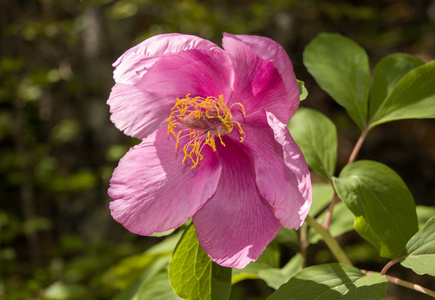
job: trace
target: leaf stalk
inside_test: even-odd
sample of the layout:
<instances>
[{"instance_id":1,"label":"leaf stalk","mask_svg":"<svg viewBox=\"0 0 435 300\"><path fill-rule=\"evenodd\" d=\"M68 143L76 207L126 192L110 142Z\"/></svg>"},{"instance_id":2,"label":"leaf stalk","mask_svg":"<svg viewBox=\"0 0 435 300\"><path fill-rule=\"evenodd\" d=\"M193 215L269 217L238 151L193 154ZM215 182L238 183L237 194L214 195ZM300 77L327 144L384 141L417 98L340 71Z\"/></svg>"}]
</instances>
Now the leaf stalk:
<instances>
[{"instance_id":1,"label":"leaf stalk","mask_svg":"<svg viewBox=\"0 0 435 300\"><path fill-rule=\"evenodd\" d=\"M351 266L353 266L353 265L342 249L338 243L330 234L328 230L327 230L313 218L311 216L307 216L306 221L308 224L310 226L320 234L328 247L337 260L341 263Z\"/></svg>"},{"instance_id":2,"label":"leaf stalk","mask_svg":"<svg viewBox=\"0 0 435 300\"><path fill-rule=\"evenodd\" d=\"M428 289L417 284L406 281L389 275L381 274L381 275L385 276L388 281L401 286L411 289L416 291L430 296L434 298L435 298L435 291ZM362 270L361 271L368 275L371 274L377 273L377 272Z\"/></svg>"},{"instance_id":3,"label":"leaf stalk","mask_svg":"<svg viewBox=\"0 0 435 300\"><path fill-rule=\"evenodd\" d=\"M347 165L355 161L357 154L358 154L361 147L366 138L367 135L370 130L370 126L366 125L355 145L354 149L353 149L351 154L347 163Z\"/></svg>"}]
</instances>

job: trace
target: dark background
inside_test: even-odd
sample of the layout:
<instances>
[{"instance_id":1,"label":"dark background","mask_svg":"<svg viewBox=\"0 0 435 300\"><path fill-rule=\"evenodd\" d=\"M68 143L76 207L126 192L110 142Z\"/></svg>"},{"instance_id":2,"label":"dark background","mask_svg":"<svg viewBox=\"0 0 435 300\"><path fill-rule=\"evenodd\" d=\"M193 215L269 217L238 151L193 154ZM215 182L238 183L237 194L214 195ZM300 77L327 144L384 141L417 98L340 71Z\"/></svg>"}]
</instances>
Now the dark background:
<instances>
[{"instance_id":1,"label":"dark background","mask_svg":"<svg viewBox=\"0 0 435 300\"><path fill-rule=\"evenodd\" d=\"M305 46L320 32L337 32L356 41L368 52L372 69L382 57L394 52L411 53L427 62L435 59L435 0L395 1L391 0L341 1L306 0L302 1L270 0L120 0L0 0L0 299L44 299L44 290L57 285L87 296L82 299L109 299L126 284L109 284L104 278L105 271L122 258L145 250L161 239L140 237L129 233L111 218L108 208L109 198L106 192L111 174L119 159L133 145L140 141L125 136L111 124L106 101L113 85L111 64L128 48L155 34L171 32L194 34L213 41L219 45L223 32L269 36L281 44L292 59L297 77L305 82L310 95L301 105L320 110L333 120L338 127L339 139L338 171L345 164L360 133L342 109L317 86L302 64L302 53ZM435 205L435 120L406 120L381 125L371 132L358 157L380 161L397 171L407 184L419 205ZM234 286L234 299L262 299L272 291L260 282L249 282ZM434 288L434 281L426 276L418 276L395 265L390 274ZM388 299L407 299L421 295L389 284ZM386 261L362 254L361 266L378 271ZM349 235L343 239L343 243L364 243L357 236ZM313 256L312 261L322 263L322 258ZM60 295L56 299L75 299Z\"/></svg>"}]
</instances>

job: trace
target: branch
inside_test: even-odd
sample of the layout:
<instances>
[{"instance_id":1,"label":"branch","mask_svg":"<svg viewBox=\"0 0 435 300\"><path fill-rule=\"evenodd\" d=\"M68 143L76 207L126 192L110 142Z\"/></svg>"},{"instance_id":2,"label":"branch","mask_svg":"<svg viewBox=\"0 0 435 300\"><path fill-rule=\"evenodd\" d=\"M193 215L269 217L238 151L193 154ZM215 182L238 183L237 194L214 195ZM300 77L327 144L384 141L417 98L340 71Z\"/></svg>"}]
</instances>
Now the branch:
<instances>
[{"instance_id":1,"label":"branch","mask_svg":"<svg viewBox=\"0 0 435 300\"><path fill-rule=\"evenodd\" d=\"M328 209L323 226L327 231L329 228L332 217L333 209L335 205L338 201L338 196L336 192L335 191L332 199L329 205Z\"/></svg>"},{"instance_id":2,"label":"branch","mask_svg":"<svg viewBox=\"0 0 435 300\"><path fill-rule=\"evenodd\" d=\"M348 161L346 165L347 165L355 161L357 155L370 129L367 125L365 127L360 136L353 149ZM329 227L332 216L334 206L338 201L338 196L336 192L335 193L331 202L330 203L327 214L323 226L326 229L330 228Z\"/></svg>"},{"instance_id":3,"label":"branch","mask_svg":"<svg viewBox=\"0 0 435 300\"><path fill-rule=\"evenodd\" d=\"M416 291L430 296L435 298L435 291L430 290L421 286L417 284L406 281L389 275L382 275L385 276L388 281L401 286L411 289ZM376 272L368 271L364 270L360 270L363 272L368 275L371 274L378 273Z\"/></svg>"},{"instance_id":4,"label":"branch","mask_svg":"<svg viewBox=\"0 0 435 300\"><path fill-rule=\"evenodd\" d=\"M360 136L351 154L347 163L347 165L355 161L357 155L368 133L370 129L368 126L365 126L365 127Z\"/></svg>"},{"instance_id":5,"label":"branch","mask_svg":"<svg viewBox=\"0 0 435 300\"><path fill-rule=\"evenodd\" d=\"M385 275L385 274L390 267L397 263L401 261L404 257L401 257L394 259L388 262L383 268L380 273L381 275Z\"/></svg>"}]
</instances>

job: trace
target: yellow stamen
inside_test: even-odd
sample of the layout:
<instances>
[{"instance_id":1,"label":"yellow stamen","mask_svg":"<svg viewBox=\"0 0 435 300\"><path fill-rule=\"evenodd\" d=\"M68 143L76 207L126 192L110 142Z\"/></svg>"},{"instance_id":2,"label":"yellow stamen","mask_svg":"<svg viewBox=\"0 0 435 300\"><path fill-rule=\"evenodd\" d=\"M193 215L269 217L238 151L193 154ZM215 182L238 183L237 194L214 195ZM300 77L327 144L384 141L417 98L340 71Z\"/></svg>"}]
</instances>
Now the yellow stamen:
<instances>
[{"instance_id":1,"label":"yellow stamen","mask_svg":"<svg viewBox=\"0 0 435 300\"><path fill-rule=\"evenodd\" d=\"M180 130L177 135L177 140L175 148L176 152L178 150L178 146L180 137L180 135L182 132L182 130ZM169 136L169 133L168 134Z\"/></svg>"},{"instance_id":2,"label":"yellow stamen","mask_svg":"<svg viewBox=\"0 0 435 300\"><path fill-rule=\"evenodd\" d=\"M193 164L191 168L195 168L203 157L201 151L204 145L208 145L215 151L217 150L215 139L217 135L222 146L226 146L222 138L225 133L231 133L234 128L234 123L238 125L240 136L240 142L244 141L245 134L239 122L233 120L231 109L234 105L239 105L242 109L243 114L245 117L245 109L241 103L235 103L228 109L221 94L218 98L214 97L201 98L203 97L193 97L192 99L188 93L184 99L177 98L175 105L171 108L171 112L166 122L168 122L168 135L172 133L176 138L175 150L177 151L179 143L181 139L188 136L188 141L183 147L184 156L182 165L189 157ZM184 129L179 130L176 135L174 129L179 126ZM188 134L181 136L181 133L188 130Z\"/></svg>"},{"instance_id":3,"label":"yellow stamen","mask_svg":"<svg viewBox=\"0 0 435 300\"><path fill-rule=\"evenodd\" d=\"M218 136L222 145L225 146L226 146L223 141L220 133L218 133Z\"/></svg>"}]
</instances>

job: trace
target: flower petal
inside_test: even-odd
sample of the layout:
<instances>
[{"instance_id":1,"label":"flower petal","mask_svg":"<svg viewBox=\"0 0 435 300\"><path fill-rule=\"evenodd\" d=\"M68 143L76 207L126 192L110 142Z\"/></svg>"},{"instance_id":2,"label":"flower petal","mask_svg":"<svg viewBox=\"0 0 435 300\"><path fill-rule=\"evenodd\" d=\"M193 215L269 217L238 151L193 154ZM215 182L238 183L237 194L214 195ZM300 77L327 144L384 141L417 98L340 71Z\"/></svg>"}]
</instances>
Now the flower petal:
<instances>
[{"instance_id":1,"label":"flower petal","mask_svg":"<svg viewBox=\"0 0 435 300\"><path fill-rule=\"evenodd\" d=\"M163 97L170 95L176 99L176 97L184 97L188 94L205 97L223 95L225 99L231 95L234 75L230 59L227 54L221 48L215 48L207 51L194 49L176 54L164 56L150 68L148 72L136 85L138 87L149 92L159 94Z\"/></svg>"},{"instance_id":2,"label":"flower petal","mask_svg":"<svg viewBox=\"0 0 435 300\"><path fill-rule=\"evenodd\" d=\"M167 135L166 130L162 128L152 134L144 141L131 149L121 160L112 177L108 194L115 200L109 204L114 219L119 222L131 232L142 235L149 235L155 232L160 232L175 228L182 224L204 205L209 198L214 194L220 177L221 169L216 155L207 149L203 149L204 159L196 168L190 169L191 164L189 160L183 165L181 161L184 155L182 151L175 152L175 138Z\"/></svg>"},{"instance_id":3,"label":"flower petal","mask_svg":"<svg viewBox=\"0 0 435 300\"><path fill-rule=\"evenodd\" d=\"M142 139L158 128L164 125L178 97L184 98L188 94L205 97L223 95L227 100L232 92L233 74L230 60L227 54L219 47L209 51L191 50L161 57L135 85L128 85L118 82L113 88L107 103L110 105L111 119L115 126L126 134Z\"/></svg>"},{"instance_id":4,"label":"flower petal","mask_svg":"<svg viewBox=\"0 0 435 300\"><path fill-rule=\"evenodd\" d=\"M175 97L164 97L145 91L134 86L128 85L121 83L117 83L113 87L107 103L110 106L111 120L119 130L130 136L142 139L146 138L150 134L159 128L165 125L165 121L168 117L175 101Z\"/></svg>"},{"instance_id":5,"label":"flower petal","mask_svg":"<svg viewBox=\"0 0 435 300\"><path fill-rule=\"evenodd\" d=\"M193 49L199 49L208 50L219 47L213 43L193 35L178 34L173 32L169 34L162 34L151 37L126 51L113 65L116 68L114 72L114 78L116 82L133 85L142 78L142 77L155 62L163 55L178 53L182 51Z\"/></svg>"},{"instance_id":6,"label":"flower petal","mask_svg":"<svg viewBox=\"0 0 435 300\"><path fill-rule=\"evenodd\" d=\"M256 54L262 58L272 62L279 72L286 87L288 95L288 100L291 104L291 113L290 118L295 113L300 103L299 96L299 90L292 64L285 50L277 43L270 38L251 35L232 35L224 32L224 40L229 39L236 39L241 41L248 45Z\"/></svg>"},{"instance_id":7,"label":"flower petal","mask_svg":"<svg viewBox=\"0 0 435 300\"><path fill-rule=\"evenodd\" d=\"M284 227L298 229L303 223L311 205L312 195L310 173L303 155L299 148L292 138L287 128L271 113L262 111L255 116L247 118L243 126L246 136L245 140L242 144L252 156L255 164L256 183L260 193L270 204L273 208L275 215Z\"/></svg>"},{"instance_id":8,"label":"flower petal","mask_svg":"<svg viewBox=\"0 0 435 300\"><path fill-rule=\"evenodd\" d=\"M193 216L193 220L200 244L207 254L218 264L228 267L243 268L250 262L256 260L281 229L281 225L275 217L271 206L258 193L255 181L253 164L246 152L242 150L236 142L226 138L226 147L218 145L219 158L222 165L221 177L215 195Z\"/></svg>"},{"instance_id":9,"label":"flower petal","mask_svg":"<svg viewBox=\"0 0 435 300\"><path fill-rule=\"evenodd\" d=\"M271 61L261 58L251 47L240 40L227 35L225 35L223 41L224 49L229 53L232 60L235 74L234 85L234 90L230 104L237 102L243 104L247 115L254 113L262 109L272 112L283 122L288 122L293 112L292 104L289 100L289 95L282 79L281 75L278 70ZM299 98L299 91L297 95Z\"/></svg>"}]
</instances>

